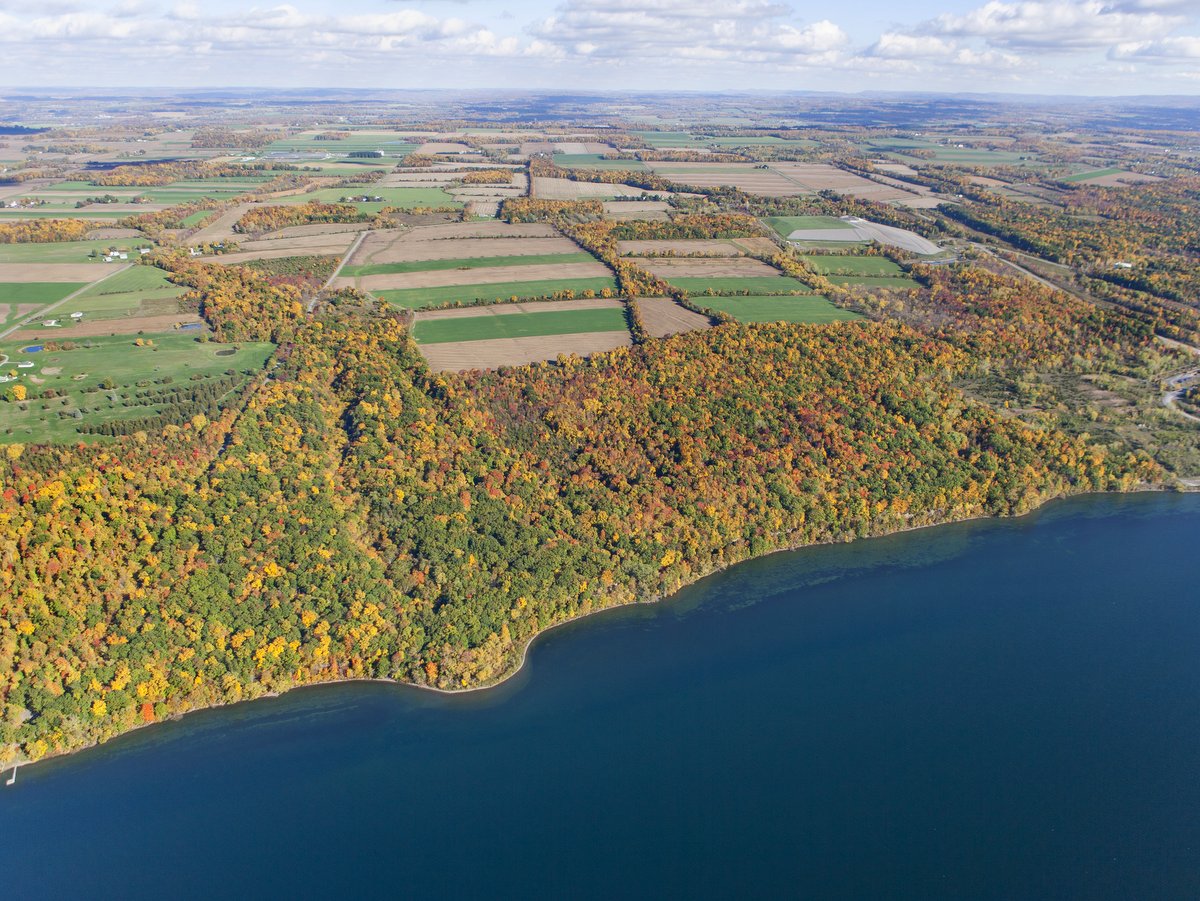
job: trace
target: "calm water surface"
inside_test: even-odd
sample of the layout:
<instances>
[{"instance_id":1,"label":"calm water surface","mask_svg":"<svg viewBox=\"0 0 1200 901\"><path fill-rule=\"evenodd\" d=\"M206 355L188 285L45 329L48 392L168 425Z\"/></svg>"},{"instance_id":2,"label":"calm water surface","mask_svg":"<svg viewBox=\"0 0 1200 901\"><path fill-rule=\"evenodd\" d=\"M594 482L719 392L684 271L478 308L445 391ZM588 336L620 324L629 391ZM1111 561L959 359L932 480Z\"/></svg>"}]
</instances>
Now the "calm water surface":
<instances>
[{"instance_id":1,"label":"calm water surface","mask_svg":"<svg viewBox=\"0 0 1200 901\"><path fill-rule=\"evenodd\" d=\"M13 789L0 786L0 896L8 898L735 898L1198 898L1200 882L1200 496L1145 495L1072 499L1021 520L973 523L768 557L706 580L662 605L612 612L557 630L535 645L524 672L495 691L451 698L380 684L330 686L200 714L124 737L101 748L24 769Z\"/></svg>"}]
</instances>

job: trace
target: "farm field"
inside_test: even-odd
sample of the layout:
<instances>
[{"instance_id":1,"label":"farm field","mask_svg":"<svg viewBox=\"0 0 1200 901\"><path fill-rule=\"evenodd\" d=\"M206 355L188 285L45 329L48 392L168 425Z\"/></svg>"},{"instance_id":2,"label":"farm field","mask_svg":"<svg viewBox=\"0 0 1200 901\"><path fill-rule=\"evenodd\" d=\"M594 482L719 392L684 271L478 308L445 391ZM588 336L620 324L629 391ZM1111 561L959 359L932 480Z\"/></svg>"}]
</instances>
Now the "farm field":
<instances>
[{"instance_id":1,"label":"farm field","mask_svg":"<svg viewBox=\"0 0 1200 901\"><path fill-rule=\"evenodd\" d=\"M1060 181L1105 187L1118 187L1136 184L1160 181L1159 177L1140 174L1117 168L1108 168L1099 170L1073 174L1059 179Z\"/></svg>"},{"instance_id":2,"label":"farm field","mask_svg":"<svg viewBox=\"0 0 1200 901\"><path fill-rule=\"evenodd\" d=\"M658 239L617 241L618 251L621 255L634 256L649 254L675 254L683 256L697 254L718 257L742 256L748 253L771 254L777 252L778 248L768 237L750 237L734 239L680 239L676 240Z\"/></svg>"},{"instance_id":3,"label":"farm field","mask_svg":"<svg viewBox=\"0 0 1200 901\"><path fill-rule=\"evenodd\" d=\"M785 239L795 232L805 230L822 230L839 229L852 230L854 226L836 217L830 216L774 216L765 218L765 222L778 234Z\"/></svg>"},{"instance_id":4,"label":"farm field","mask_svg":"<svg viewBox=\"0 0 1200 901\"><path fill-rule=\"evenodd\" d=\"M80 433L77 428L122 419L139 418L166 411L171 407L170 392L224 376L227 370L234 370L240 382L263 366L274 345L250 343L231 345L196 342L194 335L169 335L153 338L153 345L138 347L130 337L93 339L68 350L45 350L35 353L22 353L27 341L0 343L0 355L7 355L13 363L32 360L34 368L20 370L19 384L25 385L30 398L23 404L0 403L0 434L8 441L35 442L98 440L98 436ZM134 396L137 391L153 391L163 396L163 402L143 404ZM41 398L42 392L53 390L58 397ZM102 388L107 379L112 388Z\"/></svg>"},{"instance_id":5,"label":"farm field","mask_svg":"<svg viewBox=\"0 0 1200 901\"><path fill-rule=\"evenodd\" d=\"M382 202L353 202L354 206L364 212L376 213L387 207L410 209L421 207L439 208L444 207L461 208L462 203L440 188L434 187L415 187L383 188L371 185L322 189L307 193L276 198L273 202L283 204L317 201L332 203L341 202L342 198L356 196L378 196L382 198Z\"/></svg>"},{"instance_id":6,"label":"farm field","mask_svg":"<svg viewBox=\"0 0 1200 901\"><path fill-rule=\"evenodd\" d=\"M755 279L781 277L778 270L756 259L737 256L718 257L631 257L629 261L657 276L669 280L684 278L724 279L732 278Z\"/></svg>"},{"instance_id":7,"label":"farm field","mask_svg":"<svg viewBox=\"0 0 1200 901\"><path fill-rule=\"evenodd\" d=\"M791 291L810 294L812 289L799 280L784 276L773 277L723 278L686 278L673 277L668 280L672 286L686 290L693 296L702 295L709 291L719 295L730 295L748 291L753 294L784 294Z\"/></svg>"},{"instance_id":8,"label":"farm field","mask_svg":"<svg viewBox=\"0 0 1200 901\"><path fill-rule=\"evenodd\" d=\"M917 289L921 286L913 280L906 277L839 276L833 275L828 277L830 282L834 284L847 287L852 286L860 286L870 288L885 288L897 290Z\"/></svg>"},{"instance_id":9,"label":"farm field","mask_svg":"<svg viewBox=\"0 0 1200 901\"><path fill-rule=\"evenodd\" d=\"M102 239L66 242L15 244L0 244L0 265L14 263L89 263L90 254L104 255L111 247L131 254L136 253L136 248L150 246L150 242L144 239ZM95 262L98 270L106 264Z\"/></svg>"},{"instance_id":10,"label":"farm field","mask_svg":"<svg viewBox=\"0 0 1200 901\"><path fill-rule=\"evenodd\" d=\"M700 306L725 313L744 323L784 322L817 324L860 319L859 314L836 307L826 298L820 295L796 296L773 296L761 295L744 297L694 297L693 302Z\"/></svg>"},{"instance_id":11,"label":"farm field","mask_svg":"<svg viewBox=\"0 0 1200 901\"><path fill-rule=\"evenodd\" d=\"M347 263L352 266L439 259L462 259L475 257L524 256L579 252L579 247L549 226L540 223L510 224L497 221L450 223L415 228L411 231L383 230L368 233Z\"/></svg>"},{"instance_id":12,"label":"farm field","mask_svg":"<svg viewBox=\"0 0 1200 901\"><path fill-rule=\"evenodd\" d=\"M639 313L646 332L653 337L664 337L685 332L700 330L711 327L712 323L709 318L684 307L671 298L639 298L633 301Z\"/></svg>"},{"instance_id":13,"label":"farm field","mask_svg":"<svg viewBox=\"0 0 1200 901\"><path fill-rule=\"evenodd\" d=\"M498 306L467 310L449 310L418 314L414 332L422 353L433 371L487 369L556 359L561 354L587 355L632 344L623 306L618 300L590 300L538 302Z\"/></svg>"},{"instance_id":14,"label":"farm field","mask_svg":"<svg viewBox=\"0 0 1200 901\"><path fill-rule=\"evenodd\" d=\"M903 277L904 273L900 266L886 257L849 255L804 255L800 258L815 271L824 275L840 274L845 275L889 277Z\"/></svg>"},{"instance_id":15,"label":"farm field","mask_svg":"<svg viewBox=\"0 0 1200 901\"><path fill-rule=\"evenodd\" d=\"M134 266L92 286L78 296L69 306L55 312L60 325L51 331L36 321L12 335L14 340L36 341L43 340L76 340L83 337L120 334L171 332L179 325L201 322L196 312L186 312L179 306L178 297L185 293L185 289L168 281L164 271L150 266ZM80 319L72 319L70 313L83 313Z\"/></svg>"},{"instance_id":16,"label":"farm field","mask_svg":"<svg viewBox=\"0 0 1200 901\"><path fill-rule=\"evenodd\" d=\"M639 160L633 159L603 159L601 154L579 154L555 153L551 161L563 168L582 168L600 170L631 171L647 171L647 165Z\"/></svg>"},{"instance_id":17,"label":"farm field","mask_svg":"<svg viewBox=\"0 0 1200 901\"><path fill-rule=\"evenodd\" d=\"M343 267L341 275L352 277L441 270L459 270L530 265L555 265L594 262L592 255L583 251L569 253L534 254L522 256L471 257L371 264Z\"/></svg>"},{"instance_id":18,"label":"farm field","mask_svg":"<svg viewBox=\"0 0 1200 901\"><path fill-rule=\"evenodd\" d=\"M8 304L27 305L46 305L54 303L85 287L89 283L51 282L0 282L0 301Z\"/></svg>"},{"instance_id":19,"label":"farm field","mask_svg":"<svg viewBox=\"0 0 1200 901\"><path fill-rule=\"evenodd\" d=\"M592 199L612 200L622 198L659 198L668 196L665 192L649 191L642 188L624 184L615 184L595 183L565 179L535 176L532 181L532 196L543 199L559 200Z\"/></svg>"},{"instance_id":20,"label":"farm field","mask_svg":"<svg viewBox=\"0 0 1200 901\"><path fill-rule=\"evenodd\" d=\"M590 290L596 293L606 289L616 292L615 279L607 278L558 279L537 281L509 282L463 286L444 286L424 288L379 290L370 292L381 299L401 308L418 310L425 307L451 302L490 301L506 300L512 297L547 297L560 292L571 291L578 295Z\"/></svg>"},{"instance_id":21,"label":"farm field","mask_svg":"<svg viewBox=\"0 0 1200 901\"><path fill-rule=\"evenodd\" d=\"M621 331L627 327L622 303L614 302L612 306L538 311L512 310L503 307L482 315L435 319L418 319L413 330L414 338L421 344L429 344L505 338L515 338L592 332Z\"/></svg>"}]
</instances>

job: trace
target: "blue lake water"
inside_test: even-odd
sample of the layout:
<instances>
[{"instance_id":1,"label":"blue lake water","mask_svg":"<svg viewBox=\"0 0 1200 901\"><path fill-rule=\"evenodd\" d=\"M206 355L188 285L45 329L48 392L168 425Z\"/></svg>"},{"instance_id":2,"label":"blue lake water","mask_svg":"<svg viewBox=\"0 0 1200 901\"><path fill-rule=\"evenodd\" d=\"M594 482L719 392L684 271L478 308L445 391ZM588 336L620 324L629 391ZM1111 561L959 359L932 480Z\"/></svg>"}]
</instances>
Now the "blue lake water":
<instances>
[{"instance_id":1,"label":"blue lake water","mask_svg":"<svg viewBox=\"0 0 1200 901\"><path fill-rule=\"evenodd\" d=\"M1074 498L1019 520L973 522L868 541L776 555L715 575L663 604L606 613L554 631L535 644L523 672L495 691L447 697L382 683L329 686L194 715L132 734L96 749L23 769L15 786L0 789L0 895L9 898L777 898L1197 898L1200 886L1200 495Z\"/></svg>"}]
</instances>

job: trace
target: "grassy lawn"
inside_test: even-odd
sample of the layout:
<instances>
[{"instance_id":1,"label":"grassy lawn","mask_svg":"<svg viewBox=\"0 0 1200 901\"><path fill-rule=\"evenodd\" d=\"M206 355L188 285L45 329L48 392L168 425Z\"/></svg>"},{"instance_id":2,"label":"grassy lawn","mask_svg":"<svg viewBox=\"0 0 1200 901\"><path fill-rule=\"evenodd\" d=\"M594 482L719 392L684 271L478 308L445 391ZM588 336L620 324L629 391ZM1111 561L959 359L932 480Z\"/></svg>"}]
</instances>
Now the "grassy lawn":
<instances>
[{"instance_id":1,"label":"grassy lawn","mask_svg":"<svg viewBox=\"0 0 1200 901\"><path fill-rule=\"evenodd\" d=\"M110 248L115 247L127 253L136 253L136 247L151 246L149 240L141 239L120 238L122 239L104 239L69 242L7 244L0 244L0 263L80 263L89 262L89 253L103 254ZM98 278L103 274L102 264L97 264Z\"/></svg>"},{"instance_id":2,"label":"grassy lawn","mask_svg":"<svg viewBox=\"0 0 1200 901\"><path fill-rule=\"evenodd\" d=\"M836 307L820 294L800 297L788 296L769 296L702 298L694 298L693 302L700 306L726 313L744 323L782 322L805 323L821 323L856 320L862 318L859 314Z\"/></svg>"},{"instance_id":3,"label":"grassy lawn","mask_svg":"<svg viewBox=\"0 0 1200 901\"><path fill-rule=\"evenodd\" d=\"M572 290L578 295L587 290L599 293L604 287L616 291L615 279L601 277L597 278L551 280L499 283L479 285L383 290L372 293L379 298L399 307L409 309L420 309L434 305L456 301L489 300L506 300L512 297L529 298L550 296L557 292Z\"/></svg>"},{"instance_id":4,"label":"grassy lawn","mask_svg":"<svg viewBox=\"0 0 1200 901\"><path fill-rule=\"evenodd\" d=\"M812 289L797 279L783 276L763 276L761 277L734 277L712 278L673 277L668 280L671 285L687 290L691 295L701 295L708 290L721 294L731 294L739 292L748 292L766 294L781 294L791 291L811 293Z\"/></svg>"},{"instance_id":5,"label":"grassy lawn","mask_svg":"<svg viewBox=\"0 0 1200 901\"><path fill-rule=\"evenodd\" d=\"M836 228L847 229L854 228L851 224L842 221L836 217L826 216L785 216L781 217L766 217L765 221L782 237L786 238L792 233L798 230L821 229L832 229Z\"/></svg>"},{"instance_id":6,"label":"grassy lawn","mask_svg":"<svg viewBox=\"0 0 1200 901\"><path fill-rule=\"evenodd\" d=\"M812 269L821 274L839 273L866 276L903 277L903 269L887 257L869 256L807 255L801 257Z\"/></svg>"},{"instance_id":7,"label":"grassy lawn","mask_svg":"<svg viewBox=\"0 0 1200 901\"><path fill-rule=\"evenodd\" d=\"M86 286L87 283L70 283L52 282L48 283L32 282L27 283L7 282L0 282L0 300L12 304L51 304Z\"/></svg>"},{"instance_id":8,"label":"grassy lawn","mask_svg":"<svg viewBox=\"0 0 1200 901\"><path fill-rule=\"evenodd\" d=\"M529 313L525 312L416 322L414 336L419 343L429 344L478 340L615 331L624 331L627 327L624 310L617 308L566 310Z\"/></svg>"},{"instance_id":9,"label":"grassy lawn","mask_svg":"<svg viewBox=\"0 0 1200 901\"><path fill-rule=\"evenodd\" d=\"M21 369L19 382L30 392L23 411L18 403L0 402L0 443L103 440L100 436L82 435L76 430L79 424L94 424L118 419L143 417L166 409L169 404L133 405L134 392L167 387L164 383L178 387L191 384L192 375L215 379L230 370L241 373L259 371L273 349L273 345L256 343L229 345L197 342L193 335L168 335L153 338L153 346L137 347L130 337L80 339L77 348L28 354L19 352L26 342L0 344L0 352L11 356L11 362L34 361L33 369ZM39 395L51 389L61 396L46 400ZM100 387L104 379L112 379L113 389ZM76 410L81 411L81 419L72 417Z\"/></svg>"},{"instance_id":10,"label":"grassy lawn","mask_svg":"<svg viewBox=\"0 0 1200 901\"><path fill-rule=\"evenodd\" d=\"M527 265L565 264L591 261L595 258L585 252L520 256L485 257L444 260L432 260L346 266L342 269L341 275L356 277L375 275L429 271L499 267L517 267Z\"/></svg>"},{"instance_id":11,"label":"grassy lawn","mask_svg":"<svg viewBox=\"0 0 1200 901\"><path fill-rule=\"evenodd\" d=\"M886 288L898 290L919 289L919 284L911 279L902 277L898 278L862 276L830 276L829 281L837 285L846 286L859 285L857 286Z\"/></svg>"}]
</instances>

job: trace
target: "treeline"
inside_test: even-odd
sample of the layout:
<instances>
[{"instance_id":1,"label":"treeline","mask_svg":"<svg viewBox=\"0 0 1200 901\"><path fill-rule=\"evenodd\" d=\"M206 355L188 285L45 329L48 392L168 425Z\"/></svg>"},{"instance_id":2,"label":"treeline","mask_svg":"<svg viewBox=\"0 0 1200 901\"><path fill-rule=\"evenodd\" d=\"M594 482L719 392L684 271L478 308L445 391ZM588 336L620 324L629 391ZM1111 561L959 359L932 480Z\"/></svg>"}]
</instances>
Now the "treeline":
<instances>
[{"instance_id":1,"label":"treeline","mask_svg":"<svg viewBox=\"0 0 1200 901\"><path fill-rule=\"evenodd\" d=\"M0 222L0 244L33 243L50 243L83 240L95 224L80 219L31 219L23 220Z\"/></svg>"},{"instance_id":2,"label":"treeline","mask_svg":"<svg viewBox=\"0 0 1200 901\"><path fill-rule=\"evenodd\" d=\"M259 234L292 226L323 223L345 223L368 222L376 218L374 214L363 212L353 205L312 201L301 204L271 205L257 206L247 211L233 226L233 231L244 234Z\"/></svg>"}]
</instances>

